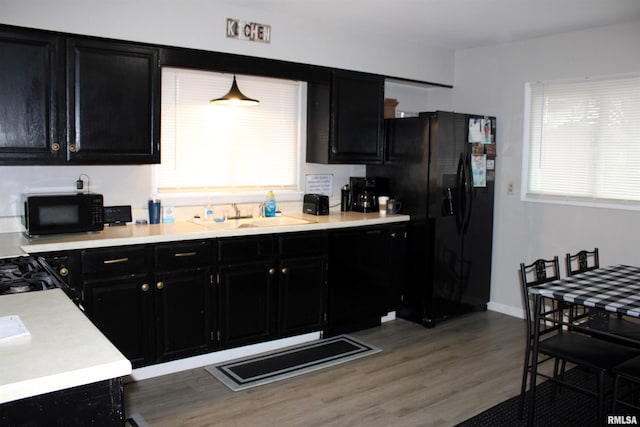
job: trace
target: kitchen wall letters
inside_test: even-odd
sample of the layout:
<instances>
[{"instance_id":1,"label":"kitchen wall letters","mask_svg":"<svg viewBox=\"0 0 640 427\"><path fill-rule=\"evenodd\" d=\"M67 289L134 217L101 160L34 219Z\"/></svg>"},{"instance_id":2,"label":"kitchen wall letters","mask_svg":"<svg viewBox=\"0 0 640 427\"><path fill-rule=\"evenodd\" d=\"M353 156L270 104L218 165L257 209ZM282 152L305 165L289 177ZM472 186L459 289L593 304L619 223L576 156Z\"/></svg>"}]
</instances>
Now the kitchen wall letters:
<instances>
[{"instance_id":1,"label":"kitchen wall letters","mask_svg":"<svg viewBox=\"0 0 640 427\"><path fill-rule=\"evenodd\" d=\"M242 40L254 41L266 43L270 43L271 26L258 23L240 21L237 19L227 18L226 34L227 38L234 38Z\"/></svg>"}]
</instances>

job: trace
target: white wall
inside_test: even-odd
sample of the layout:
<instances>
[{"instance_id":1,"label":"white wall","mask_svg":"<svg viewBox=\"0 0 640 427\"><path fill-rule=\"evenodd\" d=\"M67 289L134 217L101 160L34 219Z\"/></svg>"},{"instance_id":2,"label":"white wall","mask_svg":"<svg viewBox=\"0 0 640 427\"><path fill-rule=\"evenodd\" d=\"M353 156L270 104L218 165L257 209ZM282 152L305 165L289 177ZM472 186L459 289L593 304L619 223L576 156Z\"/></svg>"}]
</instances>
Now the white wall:
<instances>
[{"instance_id":1,"label":"white wall","mask_svg":"<svg viewBox=\"0 0 640 427\"><path fill-rule=\"evenodd\" d=\"M400 83L387 81L385 85L385 97L395 99L399 102L396 108L396 112L415 113L442 110L446 111L452 108L451 104L453 92L451 88L435 87L426 87L422 85Z\"/></svg>"},{"instance_id":2,"label":"white wall","mask_svg":"<svg viewBox=\"0 0 640 427\"><path fill-rule=\"evenodd\" d=\"M452 106L458 111L496 115L498 124L497 139L496 184L491 299L490 308L522 316L518 271L520 262L531 262L538 258L556 255L563 257L565 253L599 246L602 265L618 263L640 265L640 251L636 248L640 237L640 212L634 211L564 206L520 201L523 128L524 82L546 79L556 79L640 71L640 22L571 33L506 45L457 52ZM515 195L507 195L507 186L510 181L515 185Z\"/></svg>"},{"instance_id":3,"label":"white wall","mask_svg":"<svg viewBox=\"0 0 640 427\"><path fill-rule=\"evenodd\" d=\"M312 18L302 21L260 10L242 9L219 0L109 0L0 0L0 23L4 24L81 34L232 53L349 69L444 84L452 84L454 51L433 48L418 44L402 43L402 50L394 41L352 31L346 32ZM107 204L130 204L135 208L144 209L146 201L151 194L152 166L62 166L54 167L34 166L28 167L0 166L0 231L13 231L17 223L15 216L23 212L18 200L23 192L49 190L72 191L79 174L84 173L91 177L94 191L103 193ZM271 25L272 39L270 44L254 43L224 38L227 17ZM334 175L334 195L339 198L339 189L350 176L364 176L364 166L330 166L302 164L302 174L329 173Z\"/></svg>"},{"instance_id":4,"label":"white wall","mask_svg":"<svg viewBox=\"0 0 640 427\"><path fill-rule=\"evenodd\" d=\"M328 22L320 22L313 15L304 20L296 19L264 10L252 10L235 6L231 1L213 0L6 0L0 0L0 23L67 32L233 53L355 70L450 85L453 78L453 51L382 37L356 29L344 30ZM271 25L271 44L255 43L225 38L227 17Z\"/></svg>"}]
</instances>

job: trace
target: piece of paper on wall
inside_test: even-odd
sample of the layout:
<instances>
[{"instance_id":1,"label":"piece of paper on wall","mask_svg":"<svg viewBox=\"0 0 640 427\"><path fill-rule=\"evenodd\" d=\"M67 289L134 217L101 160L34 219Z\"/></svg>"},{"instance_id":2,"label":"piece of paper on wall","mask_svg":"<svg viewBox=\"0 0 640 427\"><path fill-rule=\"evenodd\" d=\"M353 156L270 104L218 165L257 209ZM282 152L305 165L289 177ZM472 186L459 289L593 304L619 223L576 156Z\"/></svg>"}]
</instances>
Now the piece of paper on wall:
<instances>
[{"instance_id":1,"label":"piece of paper on wall","mask_svg":"<svg viewBox=\"0 0 640 427\"><path fill-rule=\"evenodd\" d=\"M486 187L487 177L487 162L486 155L472 155L472 159L471 166L472 164L473 183L474 187Z\"/></svg>"},{"instance_id":2,"label":"piece of paper on wall","mask_svg":"<svg viewBox=\"0 0 640 427\"><path fill-rule=\"evenodd\" d=\"M333 174L315 174L311 175L306 175L305 194L318 194L325 195L331 197L333 196Z\"/></svg>"},{"instance_id":3,"label":"piece of paper on wall","mask_svg":"<svg viewBox=\"0 0 640 427\"><path fill-rule=\"evenodd\" d=\"M487 119L475 118L470 118L469 121L468 142L472 143L491 144L492 140L491 129L491 120Z\"/></svg>"}]
</instances>

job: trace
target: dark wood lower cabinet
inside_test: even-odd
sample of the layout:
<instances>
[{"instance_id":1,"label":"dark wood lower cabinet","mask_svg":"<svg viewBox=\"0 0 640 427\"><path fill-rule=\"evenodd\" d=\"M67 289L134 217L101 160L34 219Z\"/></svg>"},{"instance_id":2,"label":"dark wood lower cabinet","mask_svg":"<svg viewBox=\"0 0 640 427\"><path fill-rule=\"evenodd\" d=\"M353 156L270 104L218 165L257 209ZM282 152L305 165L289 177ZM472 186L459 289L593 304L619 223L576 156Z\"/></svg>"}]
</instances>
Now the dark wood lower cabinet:
<instances>
[{"instance_id":1,"label":"dark wood lower cabinet","mask_svg":"<svg viewBox=\"0 0 640 427\"><path fill-rule=\"evenodd\" d=\"M150 286L151 278L147 273L119 276L98 280L89 280L84 283L84 305L88 316L98 328L131 362L134 368L150 364L155 361L155 348L154 301L153 292Z\"/></svg>"},{"instance_id":2,"label":"dark wood lower cabinet","mask_svg":"<svg viewBox=\"0 0 640 427\"><path fill-rule=\"evenodd\" d=\"M212 333L211 298L211 272L209 268L167 273L158 273L153 277L146 274L136 274L128 276L121 276L100 280L89 280L84 283L86 308L88 316L107 338L131 361L134 368L154 363L171 360L203 353L209 350L213 339Z\"/></svg>"},{"instance_id":3,"label":"dark wood lower cabinet","mask_svg":"<svg viewBox=\"0 0 640 427\"><path fill-rule=\"evenodd\" d=\"M324 306L326 287L326 258L312 258L310 259L302 259L288 260L281 263L279 286L279 301L278 330L279 336L290 336L308 332L322 330L323 324Z\"/></svg>"},{"instance_id":4,"label":"dark wood lower cabinet","mask_svg":"<svg viewBox=\"0 0 640 427\"><path fill-rule=\"evenodd\" d=\"M349 332L380 324L380 317L398 306L399 286L404 276L405 224L396 224L325 231L302 232L92 249L42 254L59 271L65 271L66 282L75 290L78 300L91 320L136 368L213 351L308 333L322 331L328 336Z\"/></svg>"},{"instance_id":5,"label":"dark wood lower cabinet","mask_svg":"<svg viewBox=\"0 0 640 427\"><path fill-rule=\"evenodd\" d=\"M213 284L214 247L212 241L197 241L166 244L133 246L114 249L94 249L82 251L82 280L83 304L90 319L131 362L134 368L204 353L215 348L217 341L215 335L217 312Z\"/></svg>"},{"instance_id":6,"label":"dark wood lower cabinet","mask_svg":"<svg viewBox=\"0 0 640 427\"><path fill-rule=\"evenodd\" d=\"M278 276L278 336L291 336L303 333L323 330L324 324L324 316L326 311L328 234L323 232L316 233L298 233L280 237L278 242L280 258Z\"/></svg>"},{"instance_id":7,"label":"dark wood lower cabinet","mask_svg":"<svg viewBox=\"0 0 640 427\"><path fill-rule=\"evenodd\" d=\"M221 239L219 245L220 342L222 347L231 347L310 332L322 330L324 314L328 238L325 232L295 233L277 236Z\"/></svg>"},{"instance_id":8,"label":"dark wood lower cabinet","mask_svg":"<svg viewBox=\"0 0 640 427\"><path fill-rule=\"evenodd\" d=\"M34 426L89 426L101 427L124 426L125 416L123 382L121 378L111 379L5 403L0 405L0 423L3 427Z\"/></svg>"},{"instance_id":9,"label":"dark wood lower cabinet","mask_svg":"<svg viewBox=\"0 0 640 427\"><path fill-rule=\"evenodd\" d=\"M213 330L212 319L216 316L211 316L212 305L211 290L212 286L211 269L207 268L196 268L196 269L172 272L156 273L154 282L156 287L155 291L156 331L156 344L159 362L171 360L203 353L208 350L213 339L211 334Z\"/></svg>"},{"instance_id":10,"label":"dark wood lower cabinet","mask_svg":"<svg viewBox=\"0 0 640 427\"><path fill-rule=\"evenodd\" d=\"M221 266L219 270L220 320L220 343L222 347L232 347L269 340L275 337L275 269L271 262L262 262L254 263L244 263Z\"/></svg>"}]
</instances>

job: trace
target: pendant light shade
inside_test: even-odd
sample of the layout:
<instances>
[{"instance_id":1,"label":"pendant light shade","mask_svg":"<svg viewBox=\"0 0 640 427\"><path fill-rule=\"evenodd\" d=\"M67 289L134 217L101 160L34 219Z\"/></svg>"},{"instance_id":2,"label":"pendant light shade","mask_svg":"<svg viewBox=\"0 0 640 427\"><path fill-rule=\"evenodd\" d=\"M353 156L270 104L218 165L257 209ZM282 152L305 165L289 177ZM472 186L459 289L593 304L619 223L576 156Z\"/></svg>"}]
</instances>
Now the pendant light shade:
<instances>
[{"instance_id":1,"label":"pendant light shade","mask_svg":"<svg viewBox=\"0 0 640 427\"><path fill-rule=\"evenodd\" d=\"M217 105L225 105L248 106L256 105L260 102L258 100L250 98L244 95L238 88L235 75L234 74L232 85L230 90L224 96L219 98L213 99L210 102Z\"/></svg>"}]
</instances>

